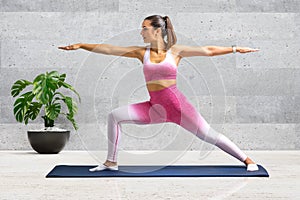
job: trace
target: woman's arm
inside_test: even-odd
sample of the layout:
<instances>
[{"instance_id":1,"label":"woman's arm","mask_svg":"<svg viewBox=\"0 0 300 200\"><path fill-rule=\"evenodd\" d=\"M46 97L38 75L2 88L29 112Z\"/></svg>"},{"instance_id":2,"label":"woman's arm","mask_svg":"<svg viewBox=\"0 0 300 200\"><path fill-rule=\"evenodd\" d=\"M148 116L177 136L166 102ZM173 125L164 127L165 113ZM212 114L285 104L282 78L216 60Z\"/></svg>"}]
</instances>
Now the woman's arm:
<instances>
[{"instance_id":1,"label":"woman's arm","mask_svg":"<svg viewBox=\"0 0 300 200\"><path fill-rule=\"evenodd\" d=\"M226 54L231 53L233 53L233 48L231 47L210 46L190 46L178 45L174 45L174 49L176 49L177 53L182 57L202 56L213 56ZM236 51L240 53L245 53L258 51L260 49L253 49L246 47L236 47Z\"/></svg>"},{"instance_id":2,"label":"woman's arm","mask_svg":"<svg viewBox=\"0 0 300 200\"><path fill-rule=\"evenodd\" d=\"M85 49L85 50L97 53L109 55L121 56L137 58L140 56L140 50L144 47L135 46L123 47L119 46L115 46L108 44L91 44L77 43L79 44L75 44L63 47L57 47L60 49L66 50L70 50Z\"/></svg>"}]
</instances>

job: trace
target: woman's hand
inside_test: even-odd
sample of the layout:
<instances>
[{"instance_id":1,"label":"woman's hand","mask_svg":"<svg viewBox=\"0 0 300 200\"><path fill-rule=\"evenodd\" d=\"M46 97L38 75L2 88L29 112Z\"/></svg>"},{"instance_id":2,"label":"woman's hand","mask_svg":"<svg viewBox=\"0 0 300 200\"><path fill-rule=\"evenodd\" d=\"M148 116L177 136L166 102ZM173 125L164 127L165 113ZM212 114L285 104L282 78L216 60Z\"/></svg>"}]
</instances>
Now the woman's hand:
<instances>
[{"instance_id":1,"label":"woman's hand","mask_svg":"<svg viewBox=\"0 0 300 200\"><path fill-rule=\"evenodd\" d=\"M79 44L75 44L62 47L58 47L59 49L68 50L76 50L80 48L81 47L81 43L77 43Z\"/></svg>"},{"instance_id":2,"label":"woman's hand","mask_svg":"<svg viewBox=\"0 0 300 200\"><path fill-rule=\"evenodd\" d=\"M259 49L254 49L246 47L236 47L236 51L240 53L246 53L259 51Z\"/></svg>"}]
</instances>

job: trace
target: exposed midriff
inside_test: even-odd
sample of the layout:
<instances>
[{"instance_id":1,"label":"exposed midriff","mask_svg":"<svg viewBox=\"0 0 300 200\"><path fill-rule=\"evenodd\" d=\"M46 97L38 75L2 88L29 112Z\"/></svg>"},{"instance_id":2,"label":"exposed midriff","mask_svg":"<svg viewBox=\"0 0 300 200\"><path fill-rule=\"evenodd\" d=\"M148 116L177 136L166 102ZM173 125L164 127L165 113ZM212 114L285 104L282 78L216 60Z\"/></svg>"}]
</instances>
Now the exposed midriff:
<instances>
[{"instance_id":1,"label":"exposed midriff","mask_svg":"<svg viewBox=\"0 0 300 200\"><path fill-rule=\"evenodd\" d=\"M171 86L172 85L176 84L176 79L165 79L161 80L154 80L146 82L146 84L148 91L157 91Z\"/></svg>"}]
</instances>

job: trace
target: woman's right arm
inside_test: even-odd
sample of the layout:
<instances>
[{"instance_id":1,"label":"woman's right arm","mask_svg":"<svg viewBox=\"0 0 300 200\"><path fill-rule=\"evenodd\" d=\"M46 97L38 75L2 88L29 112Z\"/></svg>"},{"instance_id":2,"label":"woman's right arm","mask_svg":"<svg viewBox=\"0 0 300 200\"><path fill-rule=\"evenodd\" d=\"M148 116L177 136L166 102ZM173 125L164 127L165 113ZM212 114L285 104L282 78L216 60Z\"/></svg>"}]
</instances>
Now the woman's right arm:
<instances>
[{"instance_id":1,"label":"woman's right arm","mask_svg":"<svg viewBox=\"0 0 300 200\"><path fill-rule=\"evenodd\" d=\"M140 58L141 56L141 49L145 47L136 46L132 46L126 47L116 46L108 44L91 44L77 43L79 44L75 44L63 47L57 47L60 49L66 50L70 50L85 49L85 50L97 53L109 55L122 56L127 57Z\"/></svg>"}]
</instances>

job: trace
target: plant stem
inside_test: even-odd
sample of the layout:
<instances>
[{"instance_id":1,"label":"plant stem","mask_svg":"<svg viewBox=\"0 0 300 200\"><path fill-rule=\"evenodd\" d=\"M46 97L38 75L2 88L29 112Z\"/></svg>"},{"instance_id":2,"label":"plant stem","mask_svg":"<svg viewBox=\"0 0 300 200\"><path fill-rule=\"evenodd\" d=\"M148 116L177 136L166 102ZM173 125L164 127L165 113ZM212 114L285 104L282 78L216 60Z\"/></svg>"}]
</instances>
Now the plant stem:
<instances>
[{"instance_id":1,"label":"plant stem","mask_svg":"<svg viewBox=\"0 0 300 200\"><path fill-rule=\"evenodd\" d=\"M44 126L47 127L53 127L54 125L54 120L49 119L47 116L42 116L42 117L44 120Z\"/></svg>"}]
</instances>

